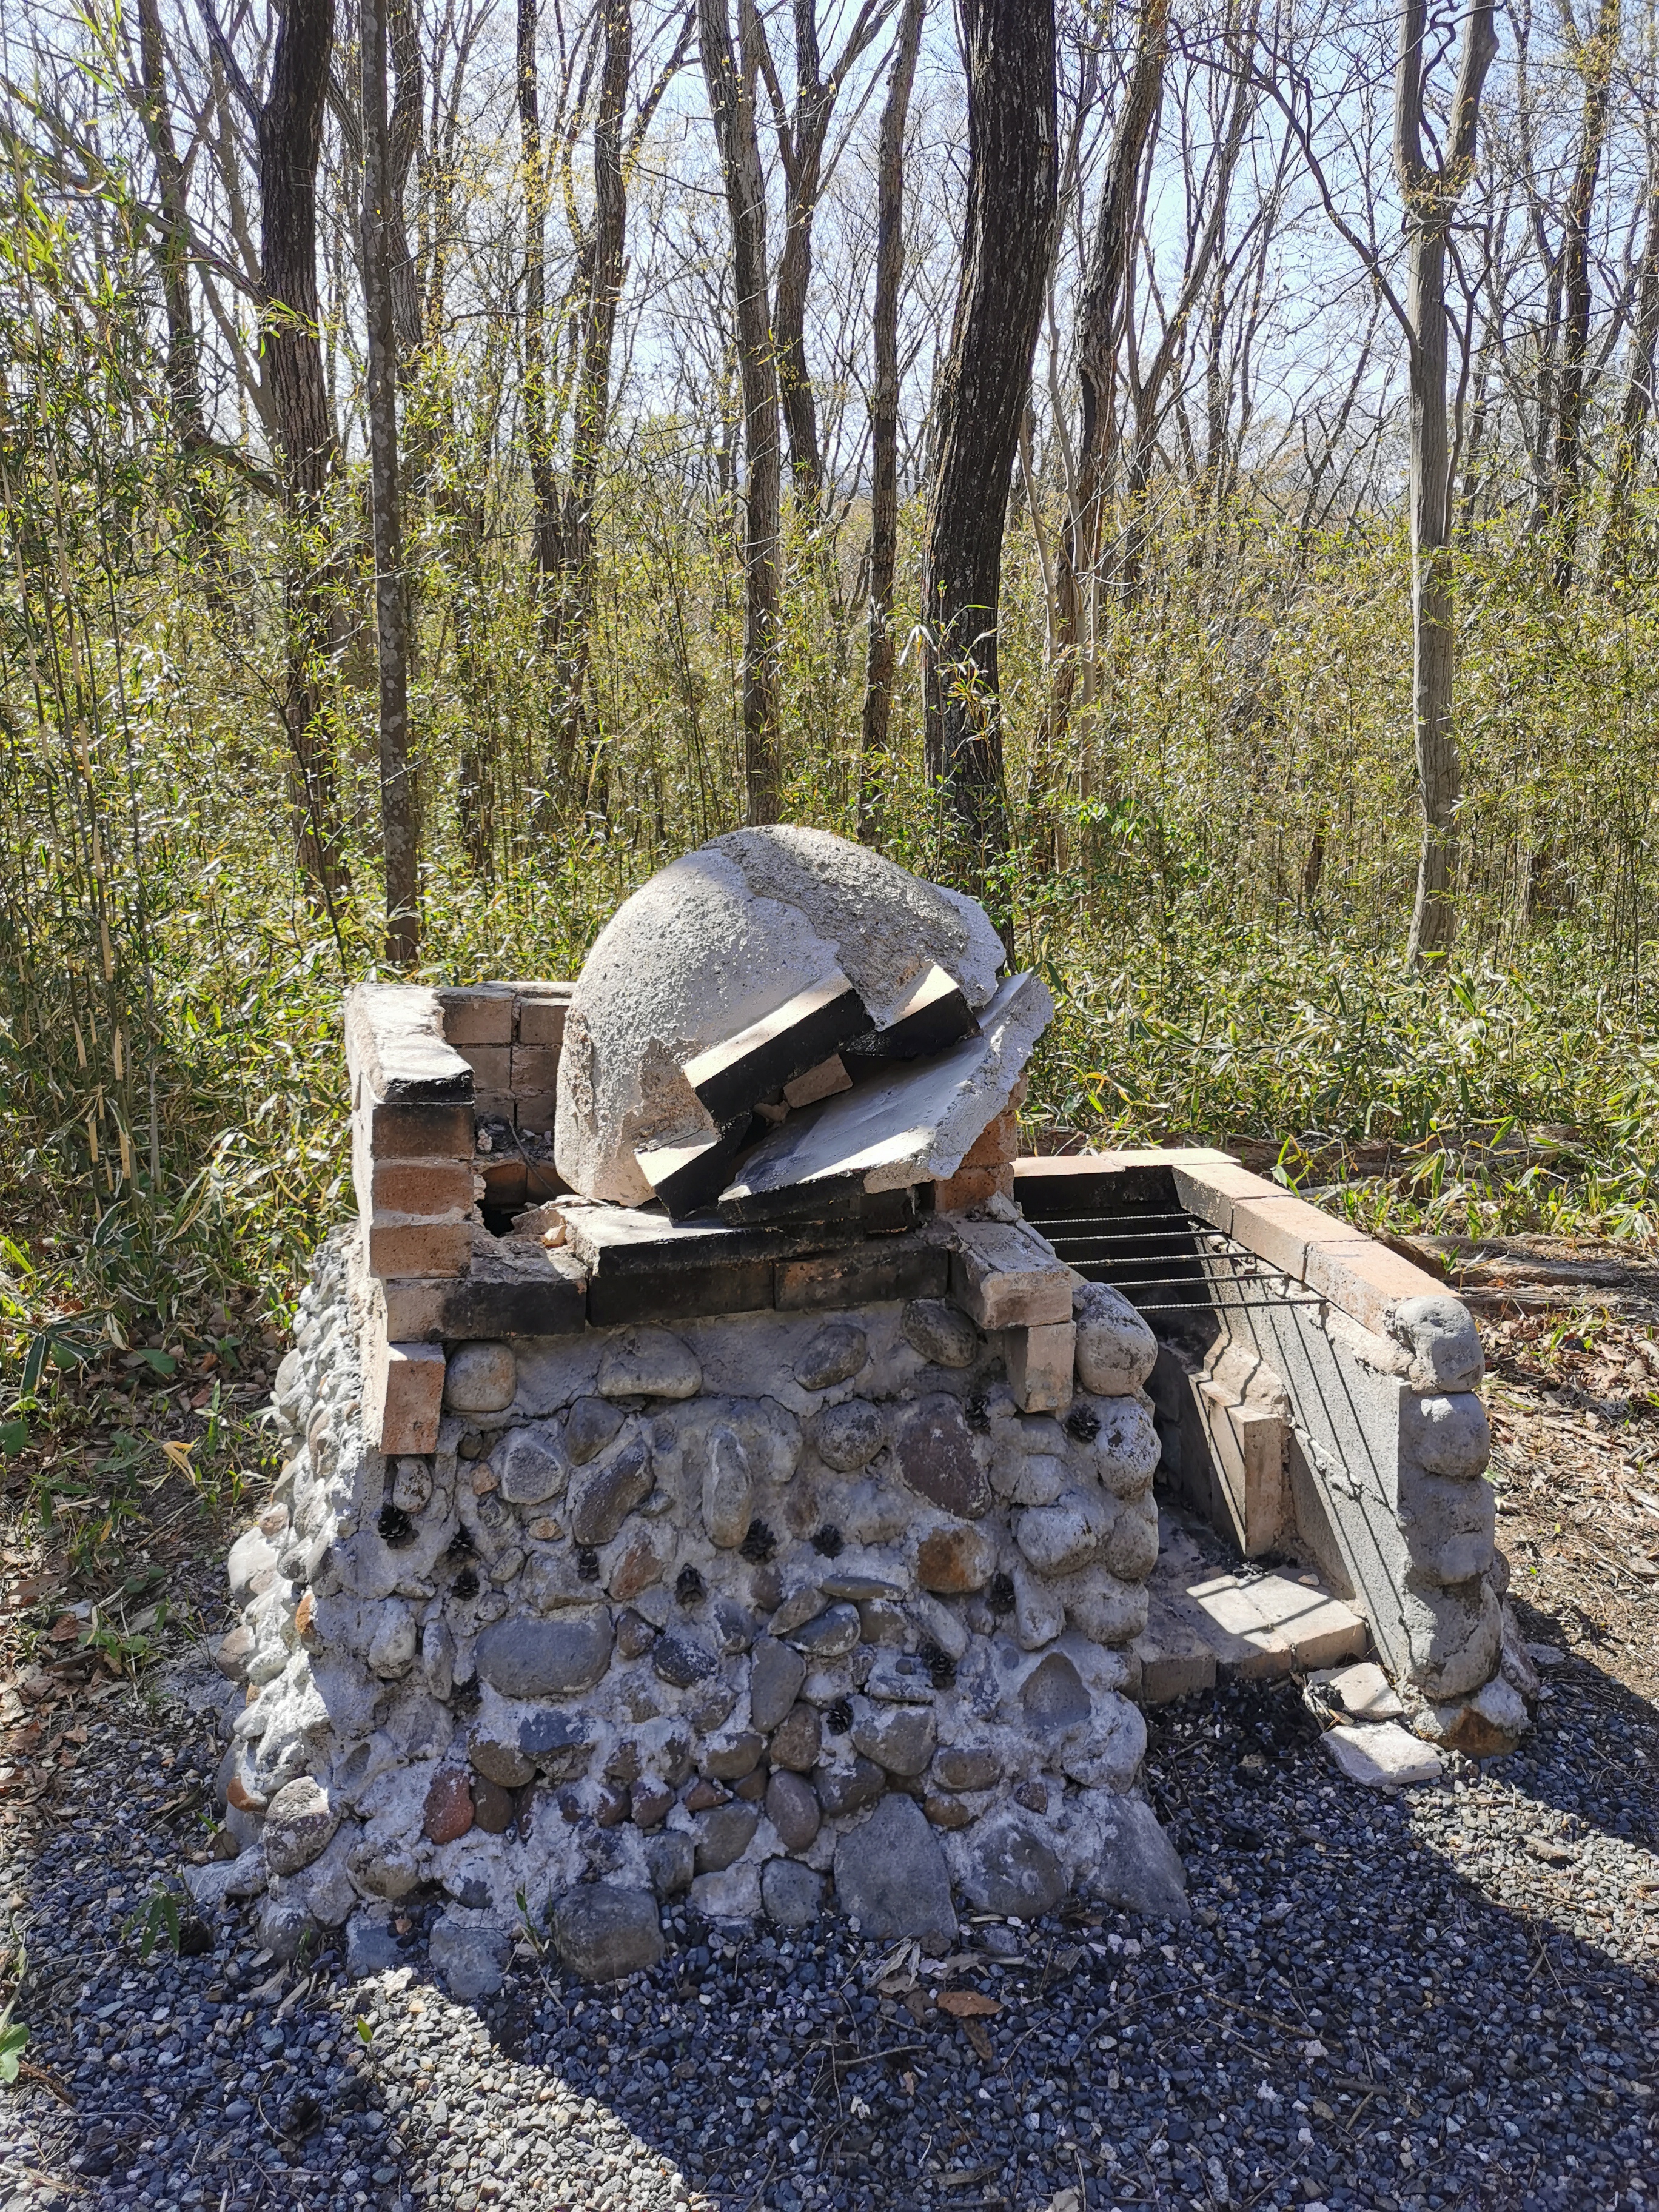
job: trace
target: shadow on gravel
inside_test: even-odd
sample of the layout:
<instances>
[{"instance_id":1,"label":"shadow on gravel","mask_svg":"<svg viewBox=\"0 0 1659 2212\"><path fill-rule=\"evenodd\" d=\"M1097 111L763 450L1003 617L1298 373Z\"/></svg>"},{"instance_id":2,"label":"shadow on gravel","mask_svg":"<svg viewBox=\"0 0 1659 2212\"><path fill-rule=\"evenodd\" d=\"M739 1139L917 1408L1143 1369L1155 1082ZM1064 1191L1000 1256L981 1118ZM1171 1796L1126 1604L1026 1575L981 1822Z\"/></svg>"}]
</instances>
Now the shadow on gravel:
<instances>
[{"instance_id":1,"label":"shadow on gravel","mask_svg":"<svg viewBox=\"0 0 1659 2212\"><path fill-rule=\"evenodd\" d=\"M1179 1927L1082 1911L1015 1934L1018 1958L999 1967L982 1954L965 1978L1000 2008L969 2030L905 1989L871 1987L872 1959L835 1924L792 1950L764 1935L732 1939L693 1924L647 1983L590 1992L552 1972L519 1978L483 2015L499 2055L572 2097L592 2099L723 2208L1060 2207L1088 2205L1577 2208L1633 2206L1659 2169L1651 2108L1659 1998L1637 1958L1631 1887L1659 1868L1614 1821L1634 1817L1581 1741L1598 1699L1565 1686L1552 1702L1526 1771L1481 1773L1399 1800L1362 1793L1335 1779L1296 1692L1241 1685L1159 1715L1148 1776L1188 1858L1196 1917ZM1526 1852L1548 1811L1577 1806L1572 1866L1559 1872ZM478 2203L471 2174L428 2201Z\"/></svg>"},{"instance_id":2,"label":"shadow on gravel","mask_svg":"<svg viewBox=\"0 0 1659 2212\"><path fill-rule=\"evenodd\" d=\"M1235 1685L1154 1715L1147 1780L1188 1860L1194 1918L1178 1925L1081 1909L1031 1928L964 1927L952 1988L979 1990L995 2008L957 2020L930 2003L939 1978L868 1948L832 1920L793 1940L674 1919L662 1965L620 1988L586 1989L526 1949L495 1999L458 2007L429 1978L423 1940L441 1900L414 1906L400 1971L349 1985L336 1942L298 1976L256 1961L239 1920L221 1918L210 1957L138 1960L118 1919L177 1863L181 1838L161 1821L209 1753L158 1722L112 1729L88 1747L87 1805L119 1791L126 1816L93 1856L71 1817L15 1884L33 1900L32 2052L64 2083L73 2112L34 2088L7 2109L0 2206L198 2209L576 2207L666 2212L690 2195L731 2212L907 2212L907 2208L1298 2207L1629 2212L1659 2173L1652 2106L1659 2010L1650 1938L1659 1865L1635 1833L1650 1826L1659 1715L1632 1699L1616 1758L1596 1748L1608 1687L1585 1668L1565 1670L1522 1757L1395 1800L1340 1782L1294 1690ZM1567 1862L1552 1865L1526 1848L1544 1830Z\"/></svg>"},{"instance_id":3,"label":"shadow on gravel","mask_svg":"<svg viewBox=\"0 0 1659 2212\"><path fill-rule=\"evenodd\" d=\"M1515 1609L1527 1641L1562 1651L1560 1664L1540 1670L1546 1696L1540 1710L1545 1725L1498 1770L1541 1803L1613 1836L1659 1850L1659 1711L1571 1645L1564 1624L1516 1597ZM1568 1741L1549 1723L1553 1709L1563 1704L1575 1715L1574 1732ZM1597 1625L1580 1618L1579 1635L1595 1637ZM1548 1756L1540 1757L1537 1747L1547 1741Z\"/></svg>"}]
</instances>

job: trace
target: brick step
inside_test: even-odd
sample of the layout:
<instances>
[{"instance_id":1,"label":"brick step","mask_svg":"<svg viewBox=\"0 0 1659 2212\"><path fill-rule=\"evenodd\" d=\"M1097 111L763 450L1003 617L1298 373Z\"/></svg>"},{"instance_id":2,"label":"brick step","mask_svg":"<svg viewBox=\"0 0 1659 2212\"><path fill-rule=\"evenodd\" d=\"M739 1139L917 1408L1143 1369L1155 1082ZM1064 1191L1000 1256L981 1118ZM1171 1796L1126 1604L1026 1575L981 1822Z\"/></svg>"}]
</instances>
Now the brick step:
<instances>
[{"instance_id":1,"label":"brick step","mask_svg":"<svg viewBox=\"0 0 1659 2212\"><path fill-rule=\"evenodd\" d=\"M1273 1572L1243 1577L1217 1571L1182 1529L1164 1521L1159 1562L1151 1579L1148 1626L1133 1647L1141 1662L1143 1702L1155 1705L1212 1686L1218 1677L1271 1678L1327 1668L1364 1656L1368 1647L1367 1623L1357 1611L1327 1591L1313 1575Z\"/></svg>"}]
</instances>

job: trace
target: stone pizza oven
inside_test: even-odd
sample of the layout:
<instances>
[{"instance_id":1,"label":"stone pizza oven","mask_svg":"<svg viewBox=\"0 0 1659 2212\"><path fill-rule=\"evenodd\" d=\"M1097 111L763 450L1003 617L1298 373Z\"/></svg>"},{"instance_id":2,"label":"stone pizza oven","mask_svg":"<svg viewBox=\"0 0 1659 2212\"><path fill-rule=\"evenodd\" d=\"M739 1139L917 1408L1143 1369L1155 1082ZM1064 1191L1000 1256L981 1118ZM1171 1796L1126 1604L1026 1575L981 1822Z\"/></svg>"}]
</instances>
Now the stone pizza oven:
<instances>
[{"instance_id":1,"label":"stone pizza oven","mask_svg":"<svg viewBox=\"0 0 1659 2212\"><path fill-rule=\"evenodd\" d=\"M518 1913L547 1917L568 1964L603 1978L657 1956L661 1901L685 1893L705 1915L798 1925L833 1907L874 1936L948 1939L961 1910L1031 1917L1079 1890L1136 1911L1185 1912L1182 1866L1138 1787L1150 1587L1160 1555L1153 1476L1181 1434L1180 1394L1212 1376L1213 1340L1176 1356L1121 1290L1063 1259L1016 1204L1017 1121L1026 1063L1053 1010L1037 977L1002 974L1002 945L979 907L823 832L784 828L725 836L663 871L618 910L574 982L360 986L345 1010L357 1221L322 1245L275 1394L289 1455L271 1504L230 1555L240 1618L216 1659L247 1690L220 1777L237 1856L192 1887L254 1900L261 1940L274 1951L433 1885L447 1898L434 1954L503 1954Z\"/></svg>"}]
</instances>

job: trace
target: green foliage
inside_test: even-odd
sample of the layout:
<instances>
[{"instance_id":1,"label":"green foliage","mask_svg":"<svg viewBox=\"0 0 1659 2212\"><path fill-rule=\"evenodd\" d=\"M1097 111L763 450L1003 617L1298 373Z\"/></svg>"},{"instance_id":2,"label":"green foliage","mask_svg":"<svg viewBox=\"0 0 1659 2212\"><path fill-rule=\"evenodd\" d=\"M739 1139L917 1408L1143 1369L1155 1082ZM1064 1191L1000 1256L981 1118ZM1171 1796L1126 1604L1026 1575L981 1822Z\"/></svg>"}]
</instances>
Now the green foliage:
<instances>
[{"instance_id":1,"label":"green foliage","mask_svg":"<svg viewBox=\"0 0 1659 2212\"><path fill-rule=\"evenodd\" d=\"M1457 965L1423 975L1402 961L1419 834L1408 738L1409 561L1392 515L1317 534L1285 520L1285 485L1266 479L1218 508L1182 483L1154 487L1137 574L1103 603L1094 649L1060 715L1044 589L1029 516L1011 526L1001 651L1012 845L994 896L1060 1009L1034 1073L1032 1132L1081 1127L1092 1139L1252 1139L1291 1181L1376 1225L1652 1231L1659 1075L1654 1048L1654 740L1659 727L1659 603L1648 564L1561 601L1502 499L1461 550L1458 723L1465 757ZM291 769L282 725L283 531L266 500L227 475L204 527L200 481L168 442L143 215L112 171L98 178L100 224L72 228L18 152L0 178L0 1072L9 1139L0 1156L0 1452L26 1460L40 1504L93 1547L113 1539L160 1449L135 1434L88 1471L35 1465L30 1449L93 1354L190 1326L233 1338L287 1315L312 1245L350 1206L338 1002L380 943L374 675L356 481L343 481L323 546L340 617L325 717L349 884L325 902L296 866ZM732 502L688 465L685 425L646 421L616 447L602 488L591 726L578 757L560 757L558 673L531 597L521 462L486 429L499 397L434 344L407 403L424 459L409 530L419 658L411 696L422 856L423 974L434 980L573 972L609 912L653 868L741 819L741 577ZM892 857L927 872L950 865L921 760L918 511L903 513L892 754L860 761L862 514L786 538L781 629L785 813L851 834L863 786ZM207 1436L174 1462L215 1492L240 1480L238 1441L214 1401ZM140 1343L139 1355L164 1378L173 1355Z\"/></svg>"},{"instance_id":2,"label":"green foliage","mask_svg":"<svg viewBox=\"0 0 1659 2212\"><path fill-rule=\"evenodd\" d=\"M175 1955L179 1953L181 1923L179 1898L164 1884L158 1882L143 1905L135 1910L123 1924L123 1935L129 1940L137 1936L139 1961L147 1964L164 1934Z\"/></svg>"},{"instance_id":3,"label":"green foliage","mask_svg":"<svg viewBox=\"0 0 1659 2212\"><path fill-rule=\"evenodd\" d=\"M0 2013L0 2084L9 2087L16 2084L31 2031L15 2016L27 1970L27 1949L20 1942L14 1966L15 1984L11 1996Z\"/></svg>"}]
</instances>

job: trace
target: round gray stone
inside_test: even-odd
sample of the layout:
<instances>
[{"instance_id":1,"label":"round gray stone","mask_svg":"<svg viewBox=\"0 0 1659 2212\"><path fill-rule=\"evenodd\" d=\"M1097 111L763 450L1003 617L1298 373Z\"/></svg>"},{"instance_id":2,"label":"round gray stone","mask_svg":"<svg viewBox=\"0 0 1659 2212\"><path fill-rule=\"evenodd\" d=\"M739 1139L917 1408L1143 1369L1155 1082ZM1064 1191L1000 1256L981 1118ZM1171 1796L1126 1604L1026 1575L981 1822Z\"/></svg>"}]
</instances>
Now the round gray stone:
<instances>
[{"instance_id":1,"label":"round gray stone","mask_svg":"<svg viewBox=\"0 0 1659 2212\"><path fill-rule=\"evenodd\" d=\"M1143 1386L1157 1359L1157 1343L1150 1327L1122 1294L1103 1284L1088 1284L1073 1292L1073 1316L1077 1329L1075 1358L1077 1379L1083 1390L1105 1396L1128 1396Z\"/></svg>"},{"instance_id":2,"label":"round gray stone","mask_svg":"<svg viewBox=\"0 0 1659 2212\"><path fill-rule=\"evenodd\" d=\"M585 1465L606 1447L617 1434L625 1416L620 1409L603 1397L585 1396L574 1401L566 1418L563 1440L566 1454L573 1465Z\"/></svg>"},{"instance_id":3,"label":"round gray stone","mask_svg":"<svg viewBox=\"0 0 1659 2212\"><path fill-rule=\"evenodd\" d=\"M970 1318L944 1300L919 1299L908 1302L903 1309L901 1322L902 1332L912 1346L932 1364L954 1369L970 1367L981 1351L981 1335Z\"/></svg>"},{"instance_id":4,"label":"round gray stone","mask_svg":"<svg viewBox=\"0 0 1659 2212\"><path fill-rule=\"evenodd\" d=\"M312 1776L304 1775L289 1781L274 1794L266 1807L262 1838L266 1863L277 1875L294 1875L319 1857L327 1846L339 1824L340 1814L331 1802L326 1790Z\"/></svg>"},{"instance_id":5,"label":"round gray stone","mask_svg":"<svg viewBox=\"0 0 1659 2212\"><path fill-rule=\"evenodd\" d=\"M585 1474L573 1488L570 1502L571 1534L576 1544L596 1547L608 1543L617 1533L627 1516L649 1495L654 1484L650 1448L642 1437L636 1437L623 1445L614 1456Z\"/></svg>"},{"instance_id":6,"label":"round gray stone","mask_svg":"<svg viewBox=\"0 0 1659 2212\"><path fill-rule=\"evenodd\" d=\"M429 1942L430 1960L453 1997L463 2002L474 2002L496 1996L502 1985L512 1940L506 1930L497 1926L457 1920L447 1913L441 1916L432 1929Z\"/></svg>"},{"instance_id":7,"label":"round gray stone","mask_svg":"<svg viewBox=\"0 0 1659 2212\"><path fill-rule=\"evenodd\" d=\"M696 1815L695 1871L698 1874L722 1872L740 1857L755 1836L760 1819L760 1808L752 1803L735 1800Z\"/></svg>"},{"instance_id":8,"label":"round gray stone","mask_svg":"<svg viewBox=\"0 0 1659 2212\"><path fill-rule=\"evenodd\" d=\"M599 1364L597 1386L599 1395L607 1400L636 1396L682 1400L696 1396L702 1387L702 1370L696 1358L681 1338L662 1327L643 1326L623 1331L606 1346Z\"/></svg>"},{"instance_id":9,"label":"round gray stone","mask_svg":"<svg viewBox=\"0 0 1659 2212\"><path fill-rule=\"evenodd\" d=\"M548 1619L509 1617L487 1626L477 1640L476 1667L480 1680L507 1697L531 1698L563 1696L594 1686L609 1667L612 1646L611 1618L604 1607L584 1611L570 1608Z\"/></svg>"},{"instance_id":10,"label":"round gray stone","mask_svg":"<svg viewBox=\"0 0 1659 2212\"><path fill-rule=\"evenodd\" d=\"M720 1424L709 1434L708 1447L708 1462L702 1485L702 1508L705 1528L711 1542L718 1548L730 1550L740 1547L748 1534L753 1514L754 1486L748 1460L740 1439L731 1427Z\"/></svg>"},{"instance_id":11,"label":"round gray stone","mask_svg":"<svg viewBox=\"0 0 1659 2212\"><path fill-rule=\"evenodd\" d=\"M391 1503L399 1510L412 1515L422 1512L430 1500L433 1486L429 1462L425 1458L407 1456L396 1460Z\"/></svg>"},{"instance_id":12,"label":"round gray stone","mask_svg":"<svg viewBox=\"0 0 1659 2212\"><path fill-rule=\"evenodd\" d=\"M716 1656L697 1640L684 1634L665 1633L659 1637L652 1650L653 1668L659 1679L673 1687L688 1688L711 1677L719 1670Z\"/></svg>"},{"instance_id":13,"label":"round gray stone","mask_svg":"<svg viewBox=\"0 0 1659 2212\"><path fill-rule=\"evenodd\" d=\"M858 1920L860 1934L883 1941L902 1937L951 1937L957 1927L945 1862L937 1838L920 1807L908 1796L887 1795L866 1820L839 1838L835 1852L834 1875L838 1905L848 1917Z\"/></svg>"},{"instance_id":14,"label":"round gray stone","mask_svg":"<svg viewBox=\"0 0 1659 2212\"><path fill-rule=\"evenodd\" d=\"M766 1814L787 1851L804 1852L817 1837L821 1823L821 1808L811 1784L803 1776L779 1769L770 1775L764 1802Z\"/></svg>"},{"instance_id":15,"label":"round gray stone","mask_svg":"<svg viewBox=\"0 0 1659 2212\"><path fill-rule=\"evenodd\" d=\"M823 1911L823 1878L799 1861L782 1858L769 1861L763 1869L761 1881L763 1906L768 1918L778 1927L793 1929L808 1927Z\"/></svg>"},{"instance_id":16,"label":"round gray stone","mask_svg":"<svg viewBox=\"0 0 1659 2212\"><path fill-rule=\"evenodd\" d=\"M792 1369L795 1381L804 1389L814 1391L830 1388L859 1372L868 1361L868 1347L865 1330L851 1322L830 1322L817 1332L798 1356Z\"/></svg>"},{"instance_id":17,"label":"round gray stone","mask_svg":"<svg viewBox=\"0 0 1659 2212\"><path fill-rule=\"evenodd\" d=\"M649 1891L595 1883L581 1885L560 1898L553 1915L554 1942L562 1963L580 1978L596 1982L611 1981L655 1965L662 1958L664 1946L656 1901Z\"/></svg>"},{"instance_id":18,"label":"round gray stone","mask_svg":"<svg viewBox=\"0 0 1659 2212\"><path fill-rule=\"evenodd\" d=\"M402 1961L401 1948L385 1914L365 1907L353 1913L346 1923L347 1974L356 1981L397 1967Z\"/></svg>"},{"instance_id":19,"label":"round gray stone","mask_svg":"<svg viewBox=\"0 0 1659 2212\"><path fill-rule=\"evenodd\" d=\"M484 1413L501 1411L510 1406L516 1393L516 1359L510 1346L500 1342L475 1341L464 1344L449 1354L446 1369L444 1396L447 1407L454 1413Z\"/></svg>"},{"instance_id":20,"label":"round gray stone","mask_svg":"<svg viewBox=\"0 0 1659 2212\"><path fill-rule=\"evenodd\" d=\"M750 1715L754 1728L768 1734L781 1723L793 1705L806 1674L806 1662L801 1655L775 1638L765 1637L755 1644L752 1654L750 1682Z\"/></svg>"},{"instance_id":21,"label":"round gray stone","mask_svg":"<svg viewBox=\"0 0 1659 2212\"><path fill-rule=\"evenodd\" d=\"M1021 1686L1021 1701L1027 1725L1036 1734L1049 1735L1065 1733L1088 1722L1092 1710L1091 1696L1072 1660L1061 1652L1049 1652L1032 1671Z\"/></svg>"},{"instance_id":22,"label":"round gray stone","mask_svg":"<svg viewBox=\"0 0 1659 2212\"><path fill-rule=\"evenodd\" d=\"M682 1893L690 1888L695 1872L695 1844L692 1836L682 1831L666 1831L646 1836L643 1844L644 1855L655 1896L665 1899Z\"/></svg>"},{"instance_id":23,"label":"round gray stone","mask_svg":"<svg viewBox=\"0 0 1659 2212\"><path fill-rule=\"evenodd\" d=\"M932 1705L873 1702L861 1697L854 1701L851 1740L856 1749L890 1773L908 1778L922 1773L933 1758L937 1739L936 1717Z\"/></svg>"},{"instance_id":24,"label":"round gray stone","mask_svg":"<svg viewBox=\"0 0 1659 2212\"><path fill-rule=\"evenodd\" d=\"M869 1463L884 1446L886 1428L885 1419L879 1408L866 1400L854 1398L824 1410L818 1418L816 1433L817 1454L825 1465L838 1472L854 1473Z\"/></svg>"},{"instance_id":25,"label":"round gray stone","mask_svg":"<svg viewBox=\"0 0 1659 2212\"><path fill-rule=\"evenodd\" d=\"M992 1788L1001 1776L1001 1761L996 1752L989 1748L951 1746L940 1748L933 1763L933 1778L943 1790L951 1792L974 1792Z\"/></svg>"},{"instance_id":26,"label":"round gray stone","mask_svg":"<svg viewBox=\"0 0 1659 2212\"><path fill-rule=\"evenodd\" d=\"M1056 1853L1042 1835L1017 1814L1005 1810L988 1814L968 1836L963 1884L964 1893L976 1911L1032 1919L1054 1909L1066 1894L1066 1878Z\"/></svg>"},{"instance_id":27,"label":"round gray stone","mask_svg":"<svg viewBox=\"0 0 1659 2212\"><path fill-rule=\"evenodd\" d=\"M897 1424L893 1452L901 1474L910 1489L946 1513L972 1520L987 1513L993 1501L989 1482L975 1454L973 1437L957 1399L939 1392L925 1396L906 1409Z\"/></svg>"},{"instance_id":28,"label":"round gray stone","mask_svg":"<svg viewBox=\"0 0 1659 2212\"><path fill-rule=\"evenodd\" d=\"M1088 1877L1089 1887L1106 1902L1123 1910L1150 1917L1183 1919L1190 1917L1184 1869L1179 1856L1149 1805L1137 1797L1121 1797L1107 1822L1100 1855Z\"/></svg>"},{"instance_id":29,"label":"round gray stone","mask_svg":"<svg viewBox=\"0 0 1659 2212\"><path fill-rule=\"evenodd\" d=\"M789 1639L797 1650L819 1663L849 1654L861 1639L861 1625L855 1605L837 1601L793 1632Z\"/></svg>"},{"instance_id":30,"label":"round gray stone","mask_svg":"<svg viewBox=\"0 0 1659 2212\"><path fill-rule=\"evenodd\" d=\"M848 1763L820 1764L812 1771L811 1780L824 1815L832 1819L844 1817L878 1801L886 1789L886 1773L875 1763L860 1755Z\"/></svg>"},{"instance_id":31,"label":"round gray stone","mask_svg":"<svg viewBox=\"0 0 1659 2212\"><path fill-rule=\"evenodd\" d=\"M501 1497L514 1505L538 1504L562 1495L569 1478L570 1467L555 1425L550 1423L537 1423L510 1431L492 1452L490 1465L499 1481Z\"/></svg>"}]
</instances>

